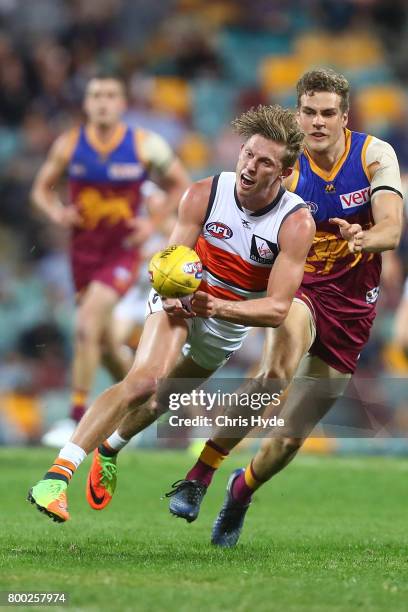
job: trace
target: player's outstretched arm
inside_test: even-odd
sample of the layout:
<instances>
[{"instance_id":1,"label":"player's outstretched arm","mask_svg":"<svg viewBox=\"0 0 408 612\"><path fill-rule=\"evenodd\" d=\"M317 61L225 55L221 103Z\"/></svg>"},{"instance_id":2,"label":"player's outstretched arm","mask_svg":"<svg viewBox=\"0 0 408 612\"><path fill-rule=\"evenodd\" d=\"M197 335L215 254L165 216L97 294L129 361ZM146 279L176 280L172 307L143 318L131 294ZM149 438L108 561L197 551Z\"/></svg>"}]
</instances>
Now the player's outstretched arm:
<instances>
[{"instance_id":1,"label":"player's outstretched arm","mask_svg":"<svg viewBox=\"0 0 408 612\"><path fill-rule=\"evenodd\" d=\"M369 252L378 252L395 249L399 244L402 228L403 206L401 181L399 165L395 152L390 144L377 138L373 138L366 150L366 161L371 184L371 203L374 222L374 226L364 231L361 237L361 250Z\"/></svg>"},{"instance_id":2,"label":"player's outstretched arm","mask_svg":"<svg viewBox=\"0 0 408 612\"><path fill-rule=\"evenodd\" d=\"M137 216L128 220L127 225L133 230L131 235L126 242L128 246L139 246L146 242L156 230L163 234L168 233L169 222L174 224L175 218L180 200L185 192L191 184L188 174L182 163L178 158L173 156L167 167L160 172L156 169L156 181L161 190L164 195L164 199L159 211L147 207L148 218Z\"/></svg>"},{"instance_id":3,"label":"player's outstretched arm","mask_svg":"<svg viewBox=\"0 0 408 612\"><path fill-rule=\"evenodd\" d=\"M399 244L402 228L403 207L402 192L399 164L394 150L390 144L377 138L373 138L366 150L366 159L371 185L371 203L374 222L374 226L369 229L363 230L361 237L361 251L378 252L395 249Z\"/></svg>"},{"instance_id":4,"label":"player's outstretched arm","mask_svg":"<svg viewBox=\"0 0 408 612\"><path fill-rule=\"evenodd\" d=\"M179 203L184 193L191 186L191 180L181 160L177 157L174 157L166 169L161 175L159 181L159 185L166 194L167 214L173 213L177 211Z\"/></svg>"},{"instance_id":5,"label":"player's outstretched arm","mask_svg":"<svg viewBox=\"0 0 408 612\"><path fill-rule=\"evenodd\" d=\"M182 196L192 183L186 169L181 161L174 153L169 145L159 134L149 131L142 131L138 130L136 138L140 148L140 152L145 165L152 178L166 194L166 212L158 219L153 219L160 224L164 216L177 212L178 206Z\"/></svg>"},{"instance_id":6,"label":"player's outstretched arm","mask_svg":"<svg viewBox=\"0 0 408 612\"><path fill-rule=\"evenodd\" d=\"M48 219L57 224L68 227L80 223L80 216L77 210L72 206L64 206L59 197L56 188L68 165L71 147L72 134L68 132L61 135L54 143L44 163L35 178L31 192L31 199L34 206L48 217Z\"/></svg>"},{"instance_id":7,"label":"player's outstretched arm","mask_svg":"<svg viewBox=\"0 0 408 612\"><path fill-rule=\"evenodd\" d=\"M394 249L399 245L402 228L403 208L402 191L399 164L394 150L388 143L377 138L372 138L368 145L365 155L366 164L371 186L371 203L374 225L369 228L363 228L357 224L350 224L344 219L334 218L330 220L340 227L341 235L348 243L349 250L354 254L362 251L371 252L381 252Z\"/></svg>"},{"instance_id":8,"label":"player's outstretched arm","mask_svg":"<svg viewBox=\"0 0 408 612\"><path fill-rule=\"evenodd\" d=\"M290 215L284 222L279 233L280 252L272 268L267 289L267 297L248 301L230 301L218 299L203 292L197 292L192 299L192 307L195 314L201 317L213 317L241 324L262 327L278 327L286 317L296 291L299 287L303 277L306 258L311 246L315 233L315 224L311 215L305 207Z\"/></svg>"},{"instance_id":9,"label":"player's outstretched arm","mask_svg":"<svg viewBox=\"0 0 408 612\"><path fill-rule=\"evenodd\" d=\"M401 235L403 223L403 201L402 196L391 191L383 190L375 193L372 199L372 209L375 226L365 231L363 229L361 240L361 250L369 252L380 252L394 249L398 246Z\"/></svg>"},{"instance_id":10,"label":"player's outstretched arm","mask_svg":"<svg viewBox=\"0 0 408 612\"><path fill-rule=\"evenodd\" d=\"M343 239L347 240L349 249L353 253L358 253L362 251L371 252L382 252L394 249L398 246L401 236L403 221L403 201L401 196L389 191L383 191L375 193L372 205L373 216L375 224L369 229L365 230L358 224L349 224L345 219L337 218L330 219L331 222L337 224L340 228Z\"/></svg>"}]
</instances>

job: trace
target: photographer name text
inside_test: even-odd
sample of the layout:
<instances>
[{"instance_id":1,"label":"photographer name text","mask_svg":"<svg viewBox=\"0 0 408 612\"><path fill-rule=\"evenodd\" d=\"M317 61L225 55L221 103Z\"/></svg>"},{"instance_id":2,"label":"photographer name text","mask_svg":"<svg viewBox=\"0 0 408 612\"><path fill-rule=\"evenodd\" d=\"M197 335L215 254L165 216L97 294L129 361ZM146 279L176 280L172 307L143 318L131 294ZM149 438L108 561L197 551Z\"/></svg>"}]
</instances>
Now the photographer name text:
<instances>
[{"instance_id":1,"label":"photographer name text","mask_svg":"<svg viewBox=\"0 0 408 612\"><path fill-rule=\"evenodd\" d=\"M269 418L253 414L249 418L240 416L236 417L231 417L224 415L219 415L214 418L207 416L183 417L176 415L170 415L168 422L171 427L211 427L215 425L218 427L259 427L265 429L271 427L284 427L285 424L284 419L273 416Z\"/></svg>"}]
</instances>

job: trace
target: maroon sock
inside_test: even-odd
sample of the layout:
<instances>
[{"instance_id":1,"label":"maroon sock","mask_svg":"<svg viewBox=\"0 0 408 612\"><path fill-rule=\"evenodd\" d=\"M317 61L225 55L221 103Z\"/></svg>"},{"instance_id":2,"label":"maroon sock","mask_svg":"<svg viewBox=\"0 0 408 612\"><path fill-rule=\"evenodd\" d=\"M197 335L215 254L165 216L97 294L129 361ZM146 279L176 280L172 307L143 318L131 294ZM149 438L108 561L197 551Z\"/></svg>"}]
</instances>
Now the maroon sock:
<instances>
[{"instance_id":1,"label":"maroon sock","mask_svg":"<svg viewBox=\"0 0 408 612\"><path fill-rule=\"evenodd\" d=\"M229 451L220 447L211 440L208 440L199 458L194 466L187 474L185 478L187 480L197 480L209 487L215 472L221 464L222 460L229 454Z\"/></svg>"},{"instance_id":2,"label":"maroon sock","mask_svg":"<svg viewBox=\"0 0 408 612\"><path fill-rule=\"evenodd\" d=\"M81 420L86 410L85 406L81 405L74 405L71 410L70 416L77 424Z\"/></svg>"},{"instance_id":3,"label":"maroon sock","mask_svg":"<svg viewBox=\"0 0 408 612\"><path fill-rule=\"evenodd\" d=\"M208 487L211 482L216 469L204 463L200 460L198 460L191 470L187 474L185 478L187 480L197 480L204 484Z\"/></svg>"},{"instance_id":4,"label":"maroon sock","mask_svg":"<svg viewBox=\"0 0 408 612\"><path fill-rule=\"evenodd\" d=\"M245 480L245 471L243 471L236 478L233 484L232 489L232 496L234 500L243 505L247 505L251 502L253 491L247 484Z\"/></svg>"}]
</instances>

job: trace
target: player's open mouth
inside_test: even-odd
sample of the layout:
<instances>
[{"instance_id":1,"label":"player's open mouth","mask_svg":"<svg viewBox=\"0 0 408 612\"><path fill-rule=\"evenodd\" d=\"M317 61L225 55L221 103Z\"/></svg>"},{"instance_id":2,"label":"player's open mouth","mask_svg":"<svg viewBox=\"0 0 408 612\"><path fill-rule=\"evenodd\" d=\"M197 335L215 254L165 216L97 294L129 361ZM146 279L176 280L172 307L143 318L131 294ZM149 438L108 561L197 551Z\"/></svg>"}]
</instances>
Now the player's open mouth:
<instances>
[{"instance_id":1,"label":"player's open mouth","mask_svg":"<svg viewBox=\"0 0 408 612\"><path fill-rule=\"evenodd\" d=\"M327 136L326 135L326 134L319 132L315 132L311 134L311 136L317 139L321 139Z\"/></svg>"},{"instance_id":2,"label":"player's open mouth","mask_svg":"<svg viewBox=\"0 0 408 612\"><path fill-rule=\"evenodd\" d=\"M257 181L255 181L248 175L244 173L242 173L240 177L240 181L241 185L243 188L247 188L252 187L255 183Z\"/></svg>"}]
</instances>

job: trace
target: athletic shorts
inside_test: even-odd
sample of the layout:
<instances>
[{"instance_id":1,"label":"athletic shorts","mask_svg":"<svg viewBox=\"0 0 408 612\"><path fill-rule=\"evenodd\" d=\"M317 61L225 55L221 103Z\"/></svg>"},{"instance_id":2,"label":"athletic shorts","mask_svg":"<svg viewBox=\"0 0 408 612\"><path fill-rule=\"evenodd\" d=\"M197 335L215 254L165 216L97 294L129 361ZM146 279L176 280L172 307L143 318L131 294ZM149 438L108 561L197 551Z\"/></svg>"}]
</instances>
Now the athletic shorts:
<instances>
[{"instance_id":1,"label":"athletic shorts","mask_svg":"<svg viewBox=\"0 0 408 612\"><path fill-rule=\"evenodd\" d=\"M185 357L190 357L196 364L205 369L213 371L224 365L232 355L236 351L240 348L244 340L251 328L246 326L215 319L211 318L207 319L197 317L189 319L185 319L189 328L189 332L186 344L183 347L182 352ZM146 317L152 314L163 310L162 302L160 296L153 290L150 291L146 309ZM188 304L189 298L183 298L186 304Z\"/></svg>"},{"instance_id":2,"label":"athletic shorts","mask_svg":"<svg viewBox=\"0 0 408 612\"><path fill-rule=\"evenodd\" d=\"M131 287L115 306L113 316L118 319L122 320L131 321L134 325L143 326L145 318L146 306L146 300L151 288L151 286L137 284Z\"/></svg>"},{"instance_id":3,"label":"athletic shorts","mask_svg":"<svg viewBox=\"0 0 408 612\"><path fill-rule=\"evenodd\" d=\"M105 258L101 257L98 261L87 261L79 256L74 255L71 259L73 280L76 292L82 292L92 282L96 281L108 286L115 290L119 296L124 295L137 279L139 266L139 257L135 256L134 252L122 252L113 257Z\"/></svg>"},{"instance_id":4,"label":"athletic shorts","mask_svg":"<svg viewBox=\"0 0 408 612\"><path fill-rule=\"evenodd\" d=\"M310 285L302 285L296 293L296 299L303 301L309 308L313 317L316 328L316 337L309 351L311 355L315 355L321 359L330 366L342 373L354 373L361 352L368 341L371 328L375 318L375 302L371 305L363 303L360 310L355 304L351 304L347 296L337 291L333 292L327 289Z\"/></svg>"}]
</instances>

